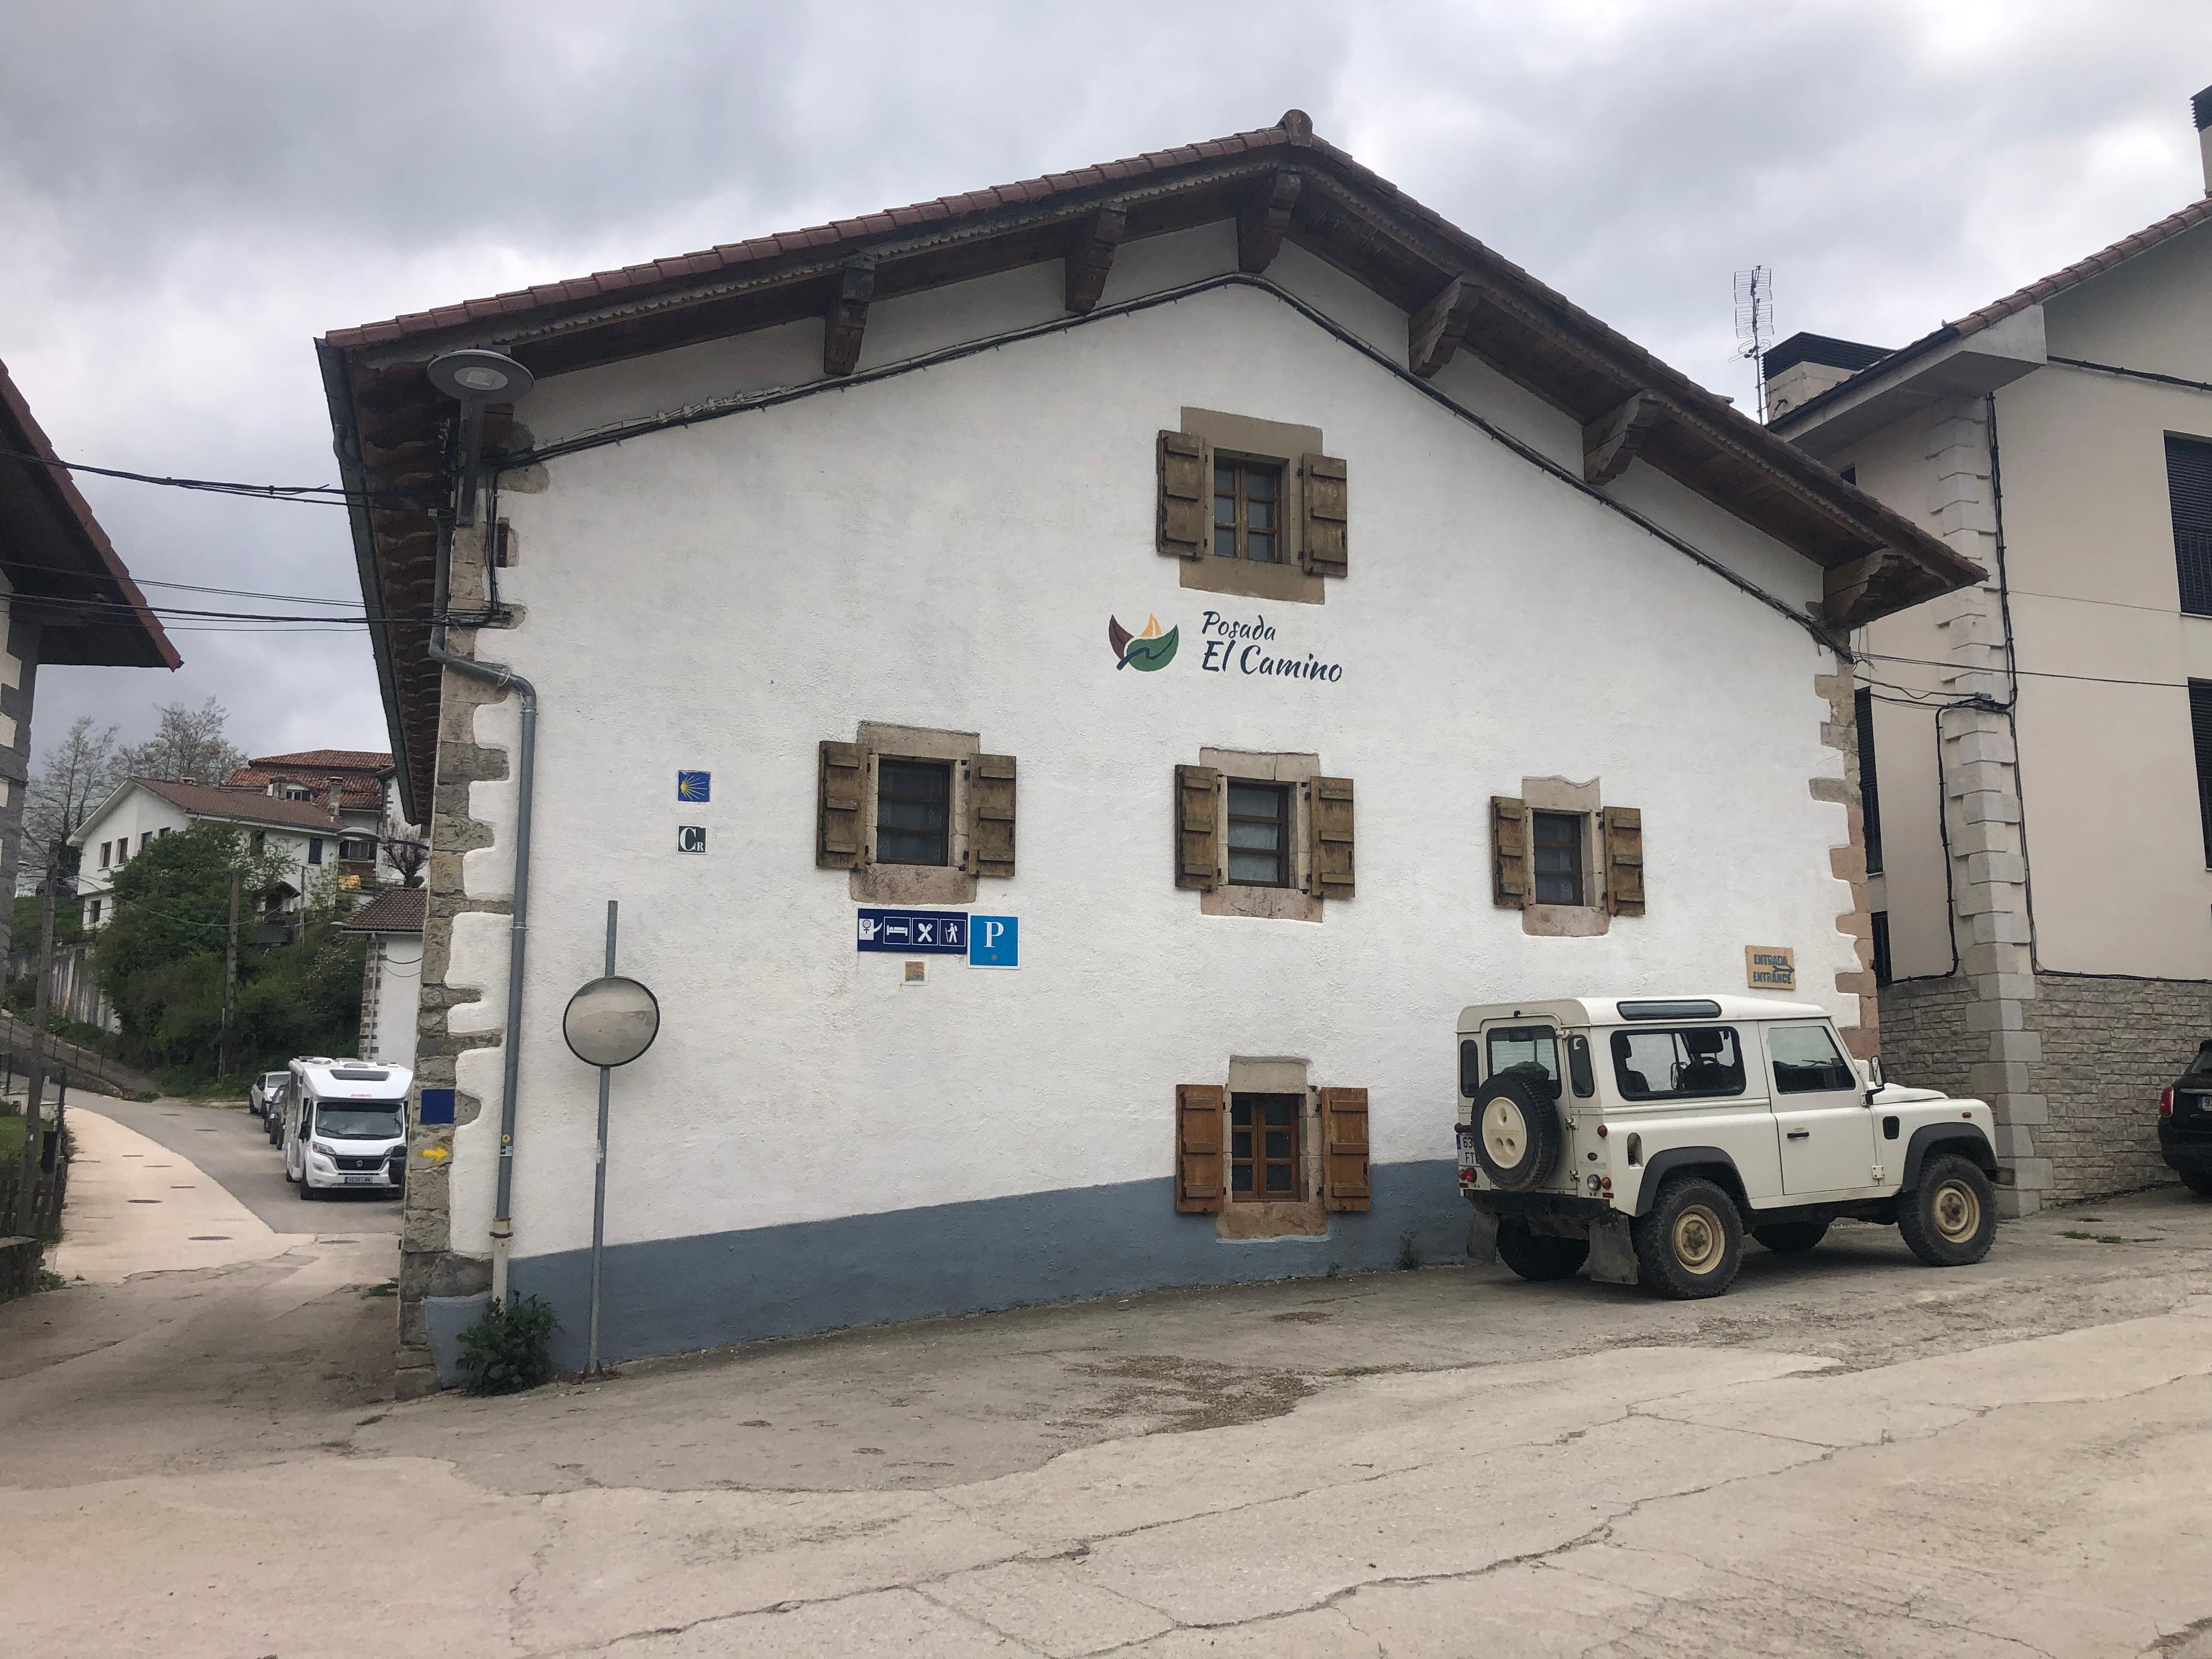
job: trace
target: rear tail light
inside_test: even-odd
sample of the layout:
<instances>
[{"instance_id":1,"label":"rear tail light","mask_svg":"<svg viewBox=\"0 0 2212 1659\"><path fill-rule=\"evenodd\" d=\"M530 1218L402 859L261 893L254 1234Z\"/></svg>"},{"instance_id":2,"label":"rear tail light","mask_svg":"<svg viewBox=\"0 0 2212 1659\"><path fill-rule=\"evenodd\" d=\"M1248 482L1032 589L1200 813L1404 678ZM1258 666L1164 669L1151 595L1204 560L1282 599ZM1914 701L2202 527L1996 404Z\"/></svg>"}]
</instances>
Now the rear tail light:
<instances>
[{"instance_id":1,"label":"rear tail light","mask_svg":"<svg viewBox=\"0 0 2212 1659\"><path fill-rule=\"evenodd\" d=\"M2172 1117L2174 1108L2174 1090L2170 1087L2161 1091L2159 1104L2159 1110L2160 1117L2168 1118Z\"/></svg>"}]
</instances>

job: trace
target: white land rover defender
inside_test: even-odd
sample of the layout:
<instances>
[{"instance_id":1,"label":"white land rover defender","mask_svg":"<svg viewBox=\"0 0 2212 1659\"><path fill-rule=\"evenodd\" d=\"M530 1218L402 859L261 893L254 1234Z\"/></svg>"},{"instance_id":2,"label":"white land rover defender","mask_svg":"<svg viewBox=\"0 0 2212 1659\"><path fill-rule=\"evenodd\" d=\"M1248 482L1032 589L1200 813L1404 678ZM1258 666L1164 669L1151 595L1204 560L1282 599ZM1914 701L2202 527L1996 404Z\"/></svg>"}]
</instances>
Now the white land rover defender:
<instances>
[{"instance_id":1,"label":"white land rover defender","mask_svg":"<svg viewBox=\"0 0 2212 1659\"><path fill-rule=\"evenodd\" d=\"M1468 1253L1535 1280L1570 1278L1587 1263L1591 1278L1686 1298L1721 1295L1736 1275L1745 1232L1777 1252L1809 1250L1839 1217L1897 1224L1911 1251L1930 1266L1966 1266L1988 1253L1995 1226L1992 1113L1984 1103L1871 1081L1846 1054L1827 1012L1814 1006L1742 996L1565 1000L1465 1008L1459 1018L1459 1186L1475 1211Z\"/></svg>"}]
</instances>

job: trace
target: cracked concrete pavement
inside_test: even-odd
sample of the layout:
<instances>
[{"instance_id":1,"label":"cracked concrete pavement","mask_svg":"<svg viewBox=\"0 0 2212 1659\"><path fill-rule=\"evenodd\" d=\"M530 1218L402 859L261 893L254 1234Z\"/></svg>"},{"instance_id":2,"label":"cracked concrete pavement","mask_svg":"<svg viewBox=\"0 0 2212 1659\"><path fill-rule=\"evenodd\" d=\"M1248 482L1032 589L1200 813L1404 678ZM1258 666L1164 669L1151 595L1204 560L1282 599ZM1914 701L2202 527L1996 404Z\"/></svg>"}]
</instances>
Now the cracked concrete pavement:
<instances>
[{"instance_id":1,"label":"cracked concrete pavement","mask_svg":"<svg viewBox=\"0 0 2212 1659\"><path fill-rule=\"evenodd\" d=\"M2165 1189L2006 1225L1988 1262L1952 1273L1918 1267L1890 1231L1844 1225L1810 1258L1750 1252L1736 1291L1713 1304L1668 1304L1583 1281L1540 1286L1467 1267L1129 1298L860 1331L625 1368L616 1378L507 1400L389 1402L392 1239L366 1235L299 1240L276 1257L69 1288L0 1309L0 1494L14 1524L9 1628L26 1652L316 1659L318 1656L1127 1655L2150 1655L2212 1659L2212 1210Z\"/></svg>"}]
</instances>

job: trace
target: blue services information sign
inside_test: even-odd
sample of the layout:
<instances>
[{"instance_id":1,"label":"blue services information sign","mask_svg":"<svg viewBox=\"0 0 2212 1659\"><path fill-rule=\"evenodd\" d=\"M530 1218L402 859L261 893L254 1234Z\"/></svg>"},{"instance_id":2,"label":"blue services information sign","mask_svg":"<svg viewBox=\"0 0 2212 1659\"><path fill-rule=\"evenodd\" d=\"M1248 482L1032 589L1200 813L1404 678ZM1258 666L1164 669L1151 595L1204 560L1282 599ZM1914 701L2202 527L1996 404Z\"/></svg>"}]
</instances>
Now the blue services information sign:
<instances>
[{"instance_id":1,"label":"blue services information sign","mask_svg":"<svg viewBox=\"0 0 2212 1659\"><path fill-rule=\"evenodd\" d=\"M1014 968L1019 965L1019 918L1010 916L976 915L969 917L968 956L970 967Z\"/></svg>"},{"instance_id":2,"label":"blue services information sign","mask_svg":"<svg viewBox=\"0 0 2212 1659\"><path fill-rule=\"evenodd\" d=\"M969 915L960 912L902 910L864 908L858 910L858 951L909 955L965 954L969 949Z\"/></svg>"}]
</instances>

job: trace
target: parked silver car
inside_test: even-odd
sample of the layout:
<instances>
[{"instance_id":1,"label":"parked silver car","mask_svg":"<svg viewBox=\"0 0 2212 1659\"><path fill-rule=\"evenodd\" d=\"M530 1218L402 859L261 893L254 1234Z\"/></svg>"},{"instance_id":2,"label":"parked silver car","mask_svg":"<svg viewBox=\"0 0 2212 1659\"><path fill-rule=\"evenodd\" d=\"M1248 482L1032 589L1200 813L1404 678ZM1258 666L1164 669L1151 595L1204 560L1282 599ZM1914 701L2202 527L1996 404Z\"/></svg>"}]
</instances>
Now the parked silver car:
<instances>
[{"instance_id":1,"label":"parked silver car","mask_svg":"<svg viewBox=\"0 0 2212 1659\"><path fill-rule=\"evenodd\" d=\"M257 1118L266 1118L272 1105L281 1102L289 1075L285 1070L263 1073L248 1086L247 1101L249 1112Z\"/></svg>"}]
</instances>

